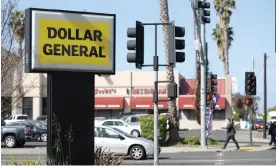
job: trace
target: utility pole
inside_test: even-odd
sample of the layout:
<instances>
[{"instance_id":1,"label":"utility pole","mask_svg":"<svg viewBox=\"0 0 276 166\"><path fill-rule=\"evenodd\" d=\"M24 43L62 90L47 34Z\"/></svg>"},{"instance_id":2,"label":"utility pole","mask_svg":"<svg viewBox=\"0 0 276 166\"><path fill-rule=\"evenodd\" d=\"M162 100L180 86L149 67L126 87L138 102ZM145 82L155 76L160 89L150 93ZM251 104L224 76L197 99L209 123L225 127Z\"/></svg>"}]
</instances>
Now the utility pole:
<instances>
[{"instance_id":1,"label":"utility pole","mask_svg":"<svg viewBox=\"0 0 276 166\"><path fill-rule=\"evenodd\" d=\"M266 139L266 134L267 118L267 55L268 54L264 53L264 123L263 134L263 138Z\"/></svg>"}]
</instances>

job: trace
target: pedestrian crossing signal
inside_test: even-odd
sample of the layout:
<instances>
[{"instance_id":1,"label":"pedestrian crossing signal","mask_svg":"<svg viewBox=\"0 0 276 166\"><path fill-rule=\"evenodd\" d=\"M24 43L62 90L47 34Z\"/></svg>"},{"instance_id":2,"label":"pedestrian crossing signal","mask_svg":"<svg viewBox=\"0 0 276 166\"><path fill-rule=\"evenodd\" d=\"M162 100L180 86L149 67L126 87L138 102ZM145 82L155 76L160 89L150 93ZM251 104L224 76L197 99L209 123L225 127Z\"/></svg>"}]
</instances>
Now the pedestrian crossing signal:
<instances>
[{"instance_id":1,"label":"pedestrian crossing signal","mask_svg":"<svg viewBox=\"0 0 276 166\"><path fill-rule=\"evenodd\" d=\"M253 98L245 98L245 102L244 103L248 106L252 105L253 103Z\"/></svg>"}]
</instances>

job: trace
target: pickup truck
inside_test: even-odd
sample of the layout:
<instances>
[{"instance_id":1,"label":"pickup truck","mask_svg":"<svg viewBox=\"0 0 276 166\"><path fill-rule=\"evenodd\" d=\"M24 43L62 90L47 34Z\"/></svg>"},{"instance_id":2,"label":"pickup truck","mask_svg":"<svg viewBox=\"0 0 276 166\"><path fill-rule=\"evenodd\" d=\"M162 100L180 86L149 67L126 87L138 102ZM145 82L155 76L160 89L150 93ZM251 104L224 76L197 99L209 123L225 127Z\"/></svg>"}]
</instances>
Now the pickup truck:
<instances>
[{"instance_id":1,"label":"pickup truck","mask_svg":"<svg viewBox=\"0 0 276 166\"><path fill-rule=\"evenodd\" d=\"M23 126L5 126L5 123L2 119L1 121L1 142L4 142L5 146L9 148L13 148L17 146L23 146L25 144L26 140L26 136L28 133L29 129L27 127Z\"/></svg>"},{"instance_id":2,"label":"pickup truck","mask_svg":"<svg viewBox=\"0 0 276 166\"><path fill-rule=\"evenodd\" d=\"M22 121L29 120L29 119L28 115L22 114L18 114L20 115L13 115L11 116L7 119L5 121L6 124L12 122L18 121Z\"/></svg>"}]
</instances>

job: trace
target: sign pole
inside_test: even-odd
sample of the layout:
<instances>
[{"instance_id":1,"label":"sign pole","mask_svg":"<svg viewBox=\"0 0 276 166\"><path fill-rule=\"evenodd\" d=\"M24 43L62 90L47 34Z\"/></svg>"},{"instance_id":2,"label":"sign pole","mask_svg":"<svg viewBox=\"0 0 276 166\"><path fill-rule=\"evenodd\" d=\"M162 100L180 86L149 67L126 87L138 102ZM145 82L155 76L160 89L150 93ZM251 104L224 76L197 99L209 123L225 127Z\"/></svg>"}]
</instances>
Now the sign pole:
<instances>
[{"instance_id":1,"label":"sign pole","mask_svg":"<svg viewBox=\"0 0 276 166\"><path fill-rule=\"evenodd\" d=\"M95 77L93 73L63 72L50 72L47 77L48 115L47 120L48 128L47 154L50 160L48 164L52 165L55 164L65 164L64 161L67 161L71 165L94 165L94 98L94 90L95 86L94 79Z\"/></svg>"}]
</instances>

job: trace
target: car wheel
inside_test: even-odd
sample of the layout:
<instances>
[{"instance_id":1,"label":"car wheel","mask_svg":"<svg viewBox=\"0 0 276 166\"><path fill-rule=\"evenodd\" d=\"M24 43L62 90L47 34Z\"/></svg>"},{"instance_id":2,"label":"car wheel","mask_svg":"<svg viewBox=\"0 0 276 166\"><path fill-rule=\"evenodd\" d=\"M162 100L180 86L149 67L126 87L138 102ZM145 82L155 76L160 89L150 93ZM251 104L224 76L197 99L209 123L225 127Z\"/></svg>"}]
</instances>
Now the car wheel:
<instances>
[{"instance_id":1,"label":"car wheel","mask_svg":"<svg viewBox=\"0 0 276 166\"><path fill-rule=\"evenodd\" d=\"M14 136L7 136L4 140L5 146L9 148L12 148L16 146L16 140Z\"/></svg>"},{"instance_id":2,"label":"car wheel","mask_svg":"<svg viewBox=\"0 0 276 166\"><path fill-rule=\"evenodd\" d=\"M17 145L18 146L24 146L25 145L25 141L19 141Z\"/></svg>"},{"instance_id":3,"label":"car wheel","mask_svg":"<svg viewBox=\"0 0 276 166\"><path fill-rule=\"evenodd\" d=\"M131 131L131 135L133 135L135 137L139 137L140 136L140 132L137 130L133 130Z\"/></svg>"},{"instance_id":4,"label":"car wheel","mask_svg":"<svg viewBox=\"0 0 276 166\"><path fill-rule=\"evenodd\" d=\"M138 145L133 146L130 150L130 156L135 160L139 160L144 159L144 158L146 155L145 151L143 147Z\"/></svg>"},{"instance_id":5,"label":"car wheel","mask_svg":"<svg viewBox=\"0 0 276 166\"><path fill-rule=\"evenodd\" d=\"M40 140L43 142L47 142L47 133L42 133L40 137Z\"/></svg>"}]
</instances>

